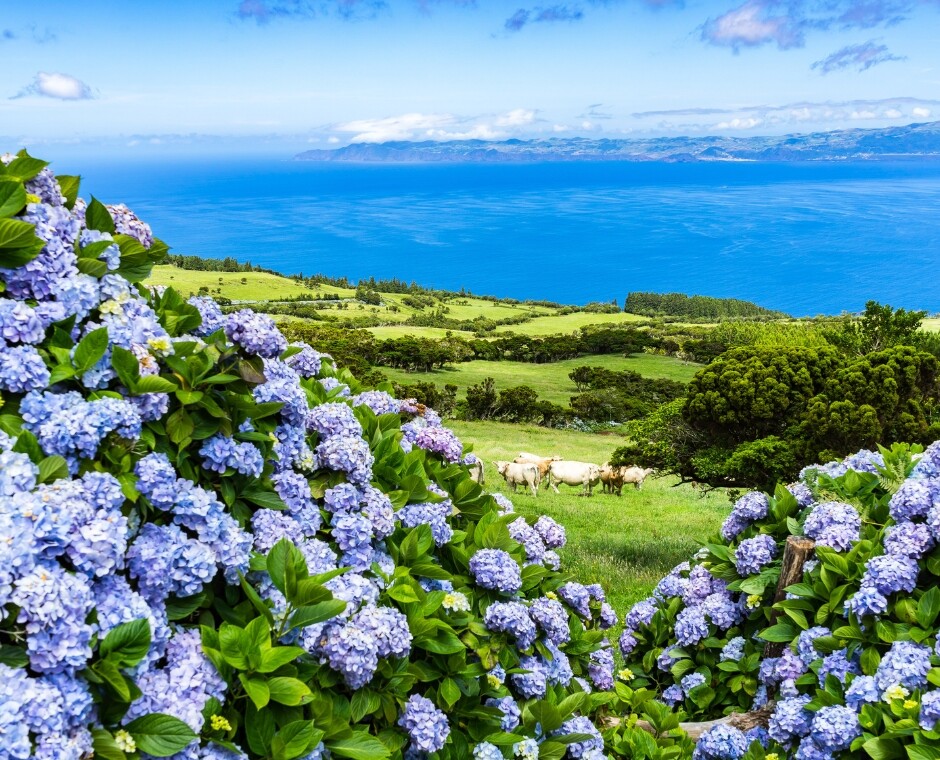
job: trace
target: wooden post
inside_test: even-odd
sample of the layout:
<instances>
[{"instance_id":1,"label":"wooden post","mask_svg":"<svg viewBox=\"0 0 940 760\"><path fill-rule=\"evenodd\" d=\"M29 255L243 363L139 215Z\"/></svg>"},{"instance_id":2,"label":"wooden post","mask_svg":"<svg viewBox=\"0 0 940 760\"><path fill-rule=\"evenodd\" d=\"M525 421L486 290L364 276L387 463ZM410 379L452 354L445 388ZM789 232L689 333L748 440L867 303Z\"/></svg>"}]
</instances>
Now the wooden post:
<instances>
[{"instance_id":1,"label":"wooden post","mask_svg":"<svg viewBox=\"0 0 940 760\"><path fill-rule=\"evenodd\" d=\"M786 596L786 588L802 580L804 563L809 560L814 551L815 542L809 538L791 535L787 538L782 563L781 573L774 599L774 603L784 600ZM764 657L778 657L782 654L785 642L769 642L765 648ZM781 613L781 610L772 610L771 624L776 623Z\"/></svg>"}]
</instances>

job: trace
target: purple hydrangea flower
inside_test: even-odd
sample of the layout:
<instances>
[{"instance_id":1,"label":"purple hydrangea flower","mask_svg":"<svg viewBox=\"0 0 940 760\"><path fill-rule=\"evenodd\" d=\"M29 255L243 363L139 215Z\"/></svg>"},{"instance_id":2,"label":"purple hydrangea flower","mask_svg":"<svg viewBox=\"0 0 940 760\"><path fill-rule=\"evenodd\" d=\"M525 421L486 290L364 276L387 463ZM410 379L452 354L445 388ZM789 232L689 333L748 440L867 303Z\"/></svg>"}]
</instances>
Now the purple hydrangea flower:
<instances>
[{"instance_id":1,"label":"purple hydrangea flower","mask_svg":"<svg viewBox=\"0 0 940 760\"><path fill-rule=\"evenodd\" d=\"M496 632L507 633L515 638L519 649L529 649L534 643L537 635L536 626L529 614L529 609L524 605L518 602L495 602L485 610L483 622L487 629Z\"/></svg>"},{"instance_id":2,"label":"purple hydrangea flower","mask_svg":"<svg viewBox=\"0 0 940 760\"><path fill-rule=\"evenodd\" d=\"M769 722L768 731L771 738L782 744L788 744L808 734L811 729L812 714L805 707L812 699L807 695L802 695L785 699L778 702Z\"/></svg>"},{"instance_id":3,"label":"purple hydrangea flower","mask_svg":"<svg viewBox=\"0 0 940 760\"><path fill-rule=\"evenodd\" d=\"M560 736L575 734L586 734L592 737L583 741L567 744L567 754L573 758L592 758L603 752L604 746L604 741L600 733L588 717L578 716L565 721L562 725L553 735Z\"/></svg>"},{"instance_id":4,"label":"purple hydrangea flower","mask_svg":"<svg viewBox=\"0 0 940 760\"><path fill-rule=\"evenodd\" d=\"M907 522L889 526L885 534L884 543L885 552L890 555L905 556L917 560L932 549L936 543L927 524Z\"/></svg>"},{"instance_id":5,"label":"purple hydrangea flower","mask_svg":"<svg viewBox=\"0 0 940 760\"><path fill-rule=\"evenodd\" d=\"M833 675L840 683L845 684L847 676L850 674L860 675L861 671L858 662L847 657L847 650L841 649L824 657L818 673L818 679L821 686L825 685L827 675Z\"/></svg>"},{"instance_id":6,"label":"purple hydrangea flower","mask_svg":"<svg viewBox=\"0 0 940 760\"><path fill-rule=\"evenodd\" d=\"M940 691L932 691L925 693L922 697L919 718L919 722L922 728L927 731L934 731L937 721L940 721Z\"/></svg>"},{"instance_id":7,"label":"purple hydrangea flower","mask_svg":"<svg viewBox=\"0 0 940 760\"><path fill-rule=\"evenodd\" d=\"M428 699L414 693L406 703L398 721L398 725L405 729L414 748L422 752L431 753L442 749L450 733L450 728L446 716Z\"/></svg>"},{"instance_id":8,"label":"purple hydrangea flower","mask_svg":"<svg viewBox=\"0 0 940 760\"><path fill-rule=\"evenodd\" d=\"M681 647L695 644L708 636L709 630L703 611L697 607L687 607L680 612L676 619L675 632L677 641Z\"/></svg>"},{"instance_id":9,"label":"purple hydrangea flower","mask_svg":"<svg viewBox=\"0 0 940 760\"><path fill-rule=\"evenodd\" d=\"M927 683L927 675L931 667L930 660L931 650L926 646L907 641L895 641L890 649L883 657L876 671L875 680L878 687L882 692L895 685L900 685L909 689L923 688Z\"/></svg>"},{"instance_id":10,"label":"purple hydrangea flower","mask_svg":"<svg viewBox=\"0 0 940 760\"><path fill-rule=\"evenodd\" d=\"M507 696L500 699L487 699L485 703L487 707L498 709L504 714L501 720L501 727L503 731L510 732L514 730L519 724L521 720L521 709L511 696Z\"/></svg>"},{"instance_id":11,"label":"purple hydrangea flower","mask_svg":"<svg viewBox=\"0 0 940 760\"><path fill-rule=\"evenodd\" d=\"M544 597L540 597L532 602L529 608L529 614L550 641L558 646L570 640L570 634L568 626L568 616L563 606L558 601Z\"/></svg>"},{"instance_id":12,"label":"purple hydrangea flower","mask_svg":"<svg viewBox=\"0 0 940 760\"><path fill-rule=\"evenodd\" d=\"M865 675L857 675L850 684L845 693L845 700L847 705L856 711L860 711L863 704L870 704L879 702L881 698L881 694L873 677Z\"/></svg>"},{"instance_id":13,"label":"purple hydrangea flower","mask_svg":"<svg viewBox=\"0 0 940 760\"><path fill-rule=\"evenodd\" d=\"M797 642L797 651L800 658L807 667L821 656L814 647L813 642L816 638L831 636L832 632L827 627L817 626L804 631L800 633Z\"/></svg>"},{"instance_id":14,"label":"purple hydrangea flower","mask_svg":"<svg viewBox=\"0 0 940 760\"><path fill-rule=\"evenodd\" d=\"M523 656L520 660L519 668L527 672L517 673L510 676L511 683L520 696L527 699L531 698L540 699L545 695L547 687L547 675L545 666L537 657L529 656Z\"/></svg>"},{"instance_id":15,"label":"purple hydrangea flower","mask_svg":"<svg viewBox=\"0 0 940 760\"><path fill-rule=\"evenodd\" d=\"M804 524L804 530L807 536L816 540L817 545L829 547L839 551L847 551L858 541L861 524L861 519L857 510L850 505L838 502L825 502L817 505L812 509Z\"/></svg>"},{"instance_id":16,"label":"purple hydrangea flower","mask_svg":"<svg viewBox=\"0 0 940 760\"><path fill-rule=\"evenodd\" d=\"M738 636L731 639L726 643L721 652L720 657L720 661L732 661L737 662L741 660L744 654L745 641L743 637Z\"/></svg>"},{"instance_id":17,"label":"purple hydrangea flower","mask_svg":"<svg viewBox=\"0 0 940 760\"><path fill-rule=\"evenodd\" d=\"M549 549L555 549L562 548L566 543L566 533L564 527L550 517L543 515L536 522L534 527L542 539L545 545Z\"/></svg>"},{"instance_id":18,"label":"purple hydrangea flower","mask_svg":"<svg viewBox=\"0 0 940 760\"><path fill-rule=\"evenodd\" d=\"M919 573L919 567L916 561L907 556L887 554L869 559L862 581L863 585L875 588L878 592L886 596L902 590L912 592L917 586L917 580Z\"/></svg>"},{"instance_id":19,"label":"purple hydrangea flower","mask_svg":"<svg viewBox=\"0 0 940 760\"><path fill-rule=\"evenodd\" d=\"M613 688L614 684L614 658L612 650L607 646L592 652L588 668L588 674L593 685L600 690L609 690Z\"/></svg>"},{"instance_id":20,"label":"purple hydrangea flower","mask_svg":"<svg viewBox=\"0 0 940 760\"><path fill-rule=\"evenodd\" d=\"M704 733L697 742L692 756L693 760L737 760L746 753L749 743L743 732L736 728L726 725L718 725Z\"/></svg>"},{"instance_id":21,"label":"purple hydrangea flower","mask_svg":"<svg viewBox=\"0 0 940 760\"><path fill-rule=\"evenodd\" d=\"M910 478L902 483L898 490L893 494L889 503L890 516L897 522L902 523L921 517L926 517L932 506L940 500L940 494L935 483L928 480L921 480Z\"/></svg>"},{"instance_id":22,"label":"purple hydrangea flower","mask_svg":"<svg viewBox=\"0 0 940 760\"><path fill-rule=\"evenodd\" d=\"M858 722L858 718L854 711L842 705L831 705L820 708L815 714L811 726L812 739L824 749L830 752L838 752L848 749L854 739L861 735L861 728Z\"/></svg>"},{"instance_id":23,"label":"purple hydrangea flower","mask_svg":"<svg viewBox=\"0 0 940 760\"><path fill-rule=\"evenodd\" d=\"M767 534L761 534L755 537L743 540L734 551L734 562L738 573L742 578L758 573L776 557L778 553L777 543L773 537Z\"/></svg>"},{"instance_id":24,"label":"purple hydrangea flower","mask_svg":"<svg viewBox=\"0 0 940 760\"><path fill-rule=\"evenodd\" d=\"M428 451L440 454L446 461L456 463L461 459L463 451L463 445L453 432L446 428L426 426L419 431L413 443L417 446Z\"/></svg>"},{"instance_id":25,"label":"purple hydrangea flower","mask_svg":"<svg viewBox=\"0 0 940 760\"><path fill-rule=\"evenodd\" d=\"M287 342L270 316L246 309L228 315L224 327L226 336L234 343L244 349L247 353L256 355L266 358L275 358L287 348Z\"/></svg>"},{"instance_id":26,"label":"purple hydrangea flower","mask_svg":"<svg viewBox=\"0 0 940 760\"><path fill-rule=\"evenodd\" d=\"M934 442L927 447L921 456L912 472L912 478L929 478L933 479L940 478L940 442Z\"/></svg>"},{"instance_id":27,"label":"purple hydrangea flower","mask_svg":"<svg viewBox=\"0 0 940 760\"><path fill-rule=\"evenodd\" d=\"M371 681L378 666L378 643L372 634L353 622L329 625L326 631L326 641L322 649L330 667L340 673L348 686L352 689L360 689Z\"/></svg>"},{"instance_id":28,"label":"purple hydrangea flower","mask_svg":"<svg viewBox=\"0 0 940 760\"><path fill-rule=\"evenodd\" d=\"M505 594L515 594L521 587L522 583L520 567L514 558L505 551L495 549L479 549L468 562L470 571L479 586Z\"/></svg>"},{"instance_id":29,"label":"purple hydrangea flower","mask_svg":"<svg viewBox=\"0 0 940 760\"><path fill-rule=\"evenodd\" d=\"M733 539L753 523L765 517L769 509L769 500L766 494L759 492L749 492L740 498L734 505L731 513L722 526L721 532L722 537L728 541Z\"/></svg>"}]
</instances>

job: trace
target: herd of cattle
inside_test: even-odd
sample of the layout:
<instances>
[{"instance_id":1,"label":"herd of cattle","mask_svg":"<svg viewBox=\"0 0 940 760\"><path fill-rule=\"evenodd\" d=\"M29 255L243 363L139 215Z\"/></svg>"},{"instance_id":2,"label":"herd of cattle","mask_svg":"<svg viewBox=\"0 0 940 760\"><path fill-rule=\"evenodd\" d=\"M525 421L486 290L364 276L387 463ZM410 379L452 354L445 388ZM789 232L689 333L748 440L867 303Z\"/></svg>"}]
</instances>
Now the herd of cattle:
<instances>
[{"instance_id":1,"label":"herd of cattle","mask_svg":"<svg viewBox=\"0 0 940 760\"><path fill-rule=\"evenodd\" d=\"M557 493L559 483L576 487L580 486L584 495L591 496L593 488L600 483L605 493L615 493L620 497L624 485L632 483L636 489L640 489L643 482L654 470L633 466L612 466L608 463L601 466L595 464L561 459L557 456L543 457L523 451L511 462L501 460L494 462L496 469L515 493L518 487L528 488L533 496L537 496L540 485L544 482ZM483 463L479 461L470 467L471 477L482 486L484 481Z\"/></svg>"}]
</instances>

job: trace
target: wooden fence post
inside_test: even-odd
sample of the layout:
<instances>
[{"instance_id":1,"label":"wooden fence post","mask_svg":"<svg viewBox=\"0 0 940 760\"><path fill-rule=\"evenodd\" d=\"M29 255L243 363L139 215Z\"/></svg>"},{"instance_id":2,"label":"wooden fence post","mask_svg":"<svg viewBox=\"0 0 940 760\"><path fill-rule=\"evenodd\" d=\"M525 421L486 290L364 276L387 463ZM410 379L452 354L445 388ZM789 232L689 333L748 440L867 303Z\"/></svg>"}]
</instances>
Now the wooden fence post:
<instances>
[{"instance_id":1,"label":"wooden fence post","mask_svg":"<svg viewBox=\"0 0 940 760\"><path fill-rule=\"evenodd\" d=\"M814 540L801 536L791 536L787 538L783 557L780 577L774 599L774 603L784 600L786 596L786 588L802 580L804 563L813 555L815 544ZM765 648L764 657L778 657L782 654L785 642L769 642ZM775 624L781 615L781 610L772 610L771 625Z\"/></svg>"}]
</instances>

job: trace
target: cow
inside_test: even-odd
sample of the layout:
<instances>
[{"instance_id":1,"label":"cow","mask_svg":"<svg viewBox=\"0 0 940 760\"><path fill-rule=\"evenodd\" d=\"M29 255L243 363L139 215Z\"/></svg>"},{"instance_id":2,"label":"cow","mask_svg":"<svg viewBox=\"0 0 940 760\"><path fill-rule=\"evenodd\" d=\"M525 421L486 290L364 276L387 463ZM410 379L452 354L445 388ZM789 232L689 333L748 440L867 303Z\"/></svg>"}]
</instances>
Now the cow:
<instances>
[{"instance_id":1,"label":"cow","mask_svg":"<svg viewBox=\"0 0 940 760\"><path fill-rule=\"evenodd\" d=\"M482 487L483 487L485 478L483 461L477 460L468 465L468 472L471 479Z\"/></svg>"},{"instance_id":2,"label":"cow","mask_svg":"<svg viewBox=\"0 0 940 760\"><path fill-rule=\"evenodd\" d=\"M651 468L646 469L636 466L631 467L621 468L623 472L622 484L633 483L636 490L640 490L645 479L655 471Z\"/></svg>"},{"instance_id":3,"label":"cow","mask_svg":"<svg viewBox=\"0 0 940 760\"><path fill-rule=\"evenodd\" d=\"M525 452L521 452L515 459L514 462L519 464L528 463L534 464L538 466L540 474L540 479L546 479L550 465L552 461L560 461L561 457L556 456L548 457L541 457L537 455Z\"/></svg>"},{"instance_id":4,"label":"cow","mask_svg":"<svg viewBox=\"0 0 940 760\"><path fill-rule=\"evenodd\" d=\"M500 461L493 462L498 472L512 488L515 494L518 484L529 488L533 496L537 496L538 488L541 479L538 468L535 464Z\"/></svg>"},{"instance_id":5,"label":"cow","mask_svg":"<svg viewBox=\"0 0 940 760\"><path fill-rule=\"evenodd\" d=\"M556 493L560 493L556 484L561 483L572 486L582 486L582 494L592 496L592 489L600 480L600 467L595 464L564 460L556 460L551 462L548 473L548 484Z\"/></svg>"},{"instance_id":6,"label":"cow","mask_svg":"<svg viewBox=\"0 0 940 760\"><path fill-rule=\"evenodd\" d=\"M606 463L600 467L600 479L604 493L615 493L619 496L621 494L623 483L623 471L627 468L611 466L610 463Z\"/></svg>"}]
</instances>

